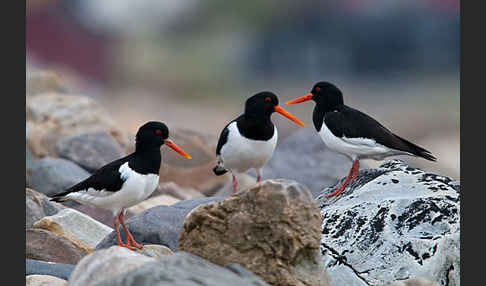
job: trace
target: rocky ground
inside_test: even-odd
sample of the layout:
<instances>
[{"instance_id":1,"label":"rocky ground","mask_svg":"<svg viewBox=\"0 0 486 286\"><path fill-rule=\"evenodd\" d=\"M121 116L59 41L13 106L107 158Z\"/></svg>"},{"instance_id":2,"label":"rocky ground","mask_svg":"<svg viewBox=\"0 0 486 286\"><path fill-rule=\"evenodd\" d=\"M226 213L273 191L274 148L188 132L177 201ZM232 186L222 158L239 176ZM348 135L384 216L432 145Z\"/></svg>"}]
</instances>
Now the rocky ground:
<instances>
[{"instance_id":1,"label":"rocky ground","mask_svg":"<svg viewBox=\"0 0 486 286\"><path fill-rule=\"evenodd\" d=\"M26 285L231 285L410 285L460 285L460 182L451 178L419 169L397 160L384 161L375 169L362 164L358 177L339 198L326 199L325 195L345 176L351 164L347 159L328 151L309 128L290 135L280 142L272 159L264 170L264 181L257 185L252 175L242 176L240 193L232 194L230 175L216 177L211 170L215 163L216 137L199 131L177 128L171 129L171 138L192 155L193 160L180 160L177 155L162 149L163 162L160 174L160 184L150 198L127 210L127 224L137 241L145 245L142 250L132 251L116 246L111 213L74 203L54 203L48 198L90 175L97 168L132 151L134 134L127 134L107 113L102 105L93 98L71 93L61 80L48 73L30 76L26 101Z\"/></svg>"}]
</instances>

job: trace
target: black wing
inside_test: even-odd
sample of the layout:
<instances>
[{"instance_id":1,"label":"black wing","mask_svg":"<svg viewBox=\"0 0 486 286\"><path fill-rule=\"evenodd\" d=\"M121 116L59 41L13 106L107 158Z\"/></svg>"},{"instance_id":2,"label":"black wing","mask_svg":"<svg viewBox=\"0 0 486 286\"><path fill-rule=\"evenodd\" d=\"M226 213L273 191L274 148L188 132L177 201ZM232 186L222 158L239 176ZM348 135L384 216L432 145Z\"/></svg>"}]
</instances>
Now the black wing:
<instances>
[{"instance_id":1,"label":"black wing","mask_svg":"<svg viewBox=\"0 0 486 286\"><path fill-rule=\"evenodd\" d=\"M65 191L52 197L54 201L70 193L80 191L86 190L90 188L100 191L103 190L113 192L120 190L125 180L121 178L119 170L120 166L126 162L129 161L132 155L130 155L125 157L118 160L112 162L100 168L96 172L86 179L71 187Z\"/></svg>"},{"instance_id":2,"label":"black wing","mask_svg":"<svg viewBox=\"0 0 486 286\"><path fill-rule=\"evenodd\" d=\"M326 113L324 116L324 121L326 125L333 134L338 137L355 138L369 138L374 140L378 143L394 149L411 153L424 158L428 160L435 161L436 159L429 151L406 140L394 134L380 123L371 117L357 110L347 106L343 106L335 111Z\"/></svg>"},{"instance_id":3,"label":"black wing","mask_svg":"<svg viewBox=\"0 0 486 286\"><path fill-rule=\"evenodd\" d=\"M229 132L228 127L231 123L235 121L236 119L227 124L223 129L220 134L216 150L216 155L220 155L220 152L222 147L227 141Z\"/></svg>"}]
</instances>

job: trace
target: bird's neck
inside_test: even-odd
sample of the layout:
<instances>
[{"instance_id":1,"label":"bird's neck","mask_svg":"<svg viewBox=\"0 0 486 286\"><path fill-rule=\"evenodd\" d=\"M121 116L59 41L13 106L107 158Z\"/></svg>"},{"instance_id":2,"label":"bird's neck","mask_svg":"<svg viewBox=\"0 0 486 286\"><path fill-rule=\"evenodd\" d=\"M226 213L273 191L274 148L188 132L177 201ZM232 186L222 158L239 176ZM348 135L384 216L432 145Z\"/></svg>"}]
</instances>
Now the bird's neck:
<instances>
[{"instance_id":1,"label":"bird's neck","mask_svg":"<svg viewBox=\"0 0 486 286\"><path fill-rule=\"evenodd\" d=\"M245 113L241 119L242 120L237 120L237 125L239 130L241 134L247 138L251 139L260 140L267 140L273 136L274 132L274 126L270 119L270 115L265 115L261 114L257 115L247 114Z\"/></svg>"},{"instance_id":2,"label":"bird's neck","mask_svg":"<svg viewBox=\"0 0 486 286\"><path fill-rule=\"evenodd\" d=\"M134 153L134 158L129 164L131 168L136 168L137 172L144 174L159 174L160 167L162 158L161 159L161 154L160 147L155 147L151 148L145 148L137 149Z\"/></svg>"},{"instance_id":3,"label":"bird's neck","mask_svg":"<svg viewBox=\"0 0 486 286\"><path fill-rule=\"evenodd\" d=\"M337 110L339 106L335 105L331 105L323 102L321 103L317 103L314 109L313 114L313 122L315 127L318 132L320 131L324 120L325 115L330 112Z\"/></svg>"}]
</instances>

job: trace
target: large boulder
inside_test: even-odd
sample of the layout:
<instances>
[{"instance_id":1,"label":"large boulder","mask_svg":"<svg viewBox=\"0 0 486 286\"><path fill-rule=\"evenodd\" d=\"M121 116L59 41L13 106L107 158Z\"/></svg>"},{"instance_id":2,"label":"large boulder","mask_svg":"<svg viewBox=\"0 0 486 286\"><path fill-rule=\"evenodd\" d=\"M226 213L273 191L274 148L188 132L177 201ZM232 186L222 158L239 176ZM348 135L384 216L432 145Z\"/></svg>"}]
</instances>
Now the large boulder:
<instances>
[{"instance_id":1,"label":"large boulder","mask_svg":"<svg viewBox=\"0 0 486 286\"><path fill-rule=\"evenodd\" d=\"M169 206L156 206L141 212L126 220L126 224L132 234L137 242L143 244L158 244L167 246L174 251L178 251L178 242L179 234L187 214L193 209L203 204L221 200L224 198L216 197L202 198L182 201ZM101 249L116 245L116 240L115 231L113 231L102 240L96 247L96 249ZM125 233L121 231L122 241L126 241Z\"/></svg>"},{"instance_id":2,"label":"large boulder","mask_svg":"<svg viewBox=\"0 0 486 286\"><path fill-rule=\"evenodd\" d=\"M315 197L320 193L323 188L333 185L339 180L347 175L352 165L352 161L345 156L332 151L328 148L313 128L307 128L296 132L284 139L277 146L272 157L263 170L263 179L276 178L285 178L297 181L307 186ZM360 169L366 168L365 164L361 164Z\"/></svg>"},{"instance_id":3,"label":"large boulder","mask_svg":"<svg viewBox=\"0 0 486 286\"><path fill-rule=\"evenodd\" d=\"M236 286L269 286L263 280L239 265L229 265L222 267L209 262L197 256L184 252L175 253L177 254L161 257L157 261L144 264L130 271L125 272L118 275L105 275L109 278L96 285L99 286L150 286L154 285L163 286L183 286L190 285L213 286L225 286L229 285ZM74 285L94 285L92 284L71 284Z\"/></svg>"},{"instance_id":4,"label":"large boulder","mask_svg":"<svg viewBox=\"0 0 486 286\"><path fill-rule=\"evenodd\" d=\"M192 211L186 218L179 240L179 250L189 252L222 266L233 263L240 264L262 278L268 283L274 285L329 285L326 269L321 261L320 255L321 219L319 209L312 197L311 192L304 186L294 181L281 179L263 181L254 187L236 194L222 201L204 205Z\"/></svg>"},{"instance_id":5,"label":"large boulder","mask_svg":"<svg viewBox=\"0 0 486 286\"><path fill-rule=\"evenodd\" d=\"M69 137L61 138L56 145L56 151L58 156L74 162L89 172L92 173L106 164L118 159L126 154L114 137L106 132L97 132L95 133L90 133Z\"/></svg>"},{"instance_id":6,"label":"large boulder","mask_svg":"<svg viewBox=\"0 0 486 286\"><path fill-rule=\"evenodd\" d=\"M58 203L50 201L48 197L41 193L36 191L29 188L25 188L26 210L26 215L25 224L26 228L32 227L35 222L43 218L43 217L53 215L64 209L64 206Z\"/></svg>"},{"instance_id":7,"label":"large boulder","mask_svg":"<svg viewBox=\"0 0 486 286\"><path fill-rule=\"evenodd\" d=\"M334 285L383 285L392 281L420 277L446 286L460 285L460 240L460 183L450 178L426 172L409 166L402 161L392 160L384 163L377 168L360 171L356 180L338 197L325 198L325 195L333 191L335 186L324 189L317 199L320 205L323 220L321 248Z\"/></svg>"},{"instance_id":8,"label":"large boulder","mask_svg":"<svg viewBox=\"0 0 486 286\"><path fill-rule=\"evenodd\" d=\"M38 191L48 196L52 196L61 192L90 176L91 174L74 163L64 159L47 157L39 160L35 165L31 172L29 187Z\"/></svg>"},{"instance_id":9,"label":"large boulder","mask_svg":"<svg viewBox=\"0 0 486 286\"><path fill-rule=\"evenodd\" d=\"M112 135L124 149L133 144L124 132L108 114L106 110L98 103L89 97L78 95L69 95L52 92L48 92L26 97L26 135L27 143L34 156L39 157L49 156L53 157L57 157L56 146L57 141L66 137L70 137L86 133L99 132L106 132Z\"/></svg>"}]
</instances>

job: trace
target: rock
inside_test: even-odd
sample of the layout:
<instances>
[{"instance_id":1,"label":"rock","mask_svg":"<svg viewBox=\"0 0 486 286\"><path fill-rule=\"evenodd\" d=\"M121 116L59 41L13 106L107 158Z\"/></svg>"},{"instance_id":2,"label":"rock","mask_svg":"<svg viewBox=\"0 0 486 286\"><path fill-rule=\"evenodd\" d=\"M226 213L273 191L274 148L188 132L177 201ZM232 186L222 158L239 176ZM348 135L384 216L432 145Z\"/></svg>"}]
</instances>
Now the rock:
<instances>
[{"instance_id":1,"label":"rock","mask_svg":"<svg viewBox=\"0 0 486 286\"><path fill-rule=\"evenodd\" d=\"M29 96L49 92L65 93L69 90L61 75L54 71L48 70L40 70L32 72L26 72L26 94Z\"/></svg>"},{"instance_id":2,"label":"rock","mask_svg":"<svg viewBox=\"0 0 486 286\"><path fill-rule=\"evenodd\" d=\"M135 249L136 252L144 255L150 257L155 257L155 258L167 255L172 255L173 253L174 252L167 247L162 245L157 245L153 244L151 245L144 245L142 249Z\"/></svg>"},{"instance_id":3,"label":"rock","mask_svg":"<svg viewBox=\"0 0 486 286\"><path fill-rule=\"evenodd\" d=\"M47 157L38 161L32 172L29 187L38 191L48 196L52 196L59 193L90 176L88 172L74 163L64 159Z\"/></svg>"},{"instance_id":4,"label":"rock","mask_svg":"<svg viewBox=\"0 0 486 286\"><path fill-rule=\"evenodd\" d=\"M253 177L245 173L242 173L237 175L238 188L238 192L241 192L246 190L256 185L256 179ZM221 188L214 194L208 193L204 193L209 196L227 197L233 195L234 193L232 180L230 180Z\"/></svg>"},{"instance_id":5,"label":"rock","mask_svg":"<svg viewBox=\"0 0 486 286\"><path fill-rule=\"evenodd\" d=\"M415 278L411 279L408 279L404 280L396 281L392 283L387 284L386 286L438 286L440 285L435 282L432 282L428 280L420 278Z\"/></svg>"},{"instance_id":6,"label":"rock","mask_svg":"<svg viewBox=\"0 0 486 286\"><path fill-rule=\"evenodd\" d=\"M237 286L265 286L269 285L261 279L242 267L237 265L228 265L228 267L220 267L194 255L184 252L178 252L173 255L161 257L157 261L144 264L136 269L115 276L111 274L111 278L100 283L99 286L130 286L134 285L141 286L150 286L154 285L163 286L179 286L190 285L213 286L224 286L228 285Z\"/></svg>"},{"instance_id":7,"label":"rock","mask_svg":"<svg viewBox=\"0 0 486 286\"><path fill-rule=\"evenodd\" d=\"M176 203L180 201L180 200L168 195L157 195L159 196L152 197L145 200L136 205L133 206L127 209L135 214L139 213L155 206L162 205L171 205Z\"/></svg>"},{"instance_id":8,"label":"rock","mask_svg":"<svg viewBox=\"0 0 486 286\"><path fill-rule=\"evenodd\" d=\"M133 141L129 141L128 137L116 123L108 114L104 108L94 100L85 96L54 93L44 93L26 97L26 135L27 143L34 156L38 158L46 156L57 157L56 146L57 141L63 138L83 134L103 131L112 135L124 149L129 145L133 145Z\"/></svg>"},{"instance_id":9,"label":"rock","mask_svg":"<svg viewBox=\"0 0 486 286\"><path fill-rule=\"evenodd\" d=\"M25 188L26 210L26 225L25 223L26 228L32 227L34 222L35 222L46 216L53 215L65 208L61 204L54 202L49 201L49 198L43 194L29 188Z\"/></svg>"},{"instance_id":10,"label":"rock","mask_svg":"<svg viewBox=\"0 0 486 286\"><path fill-rule=\"evenodd\" d=\"M63 279L54 276L48 275L29 275L25 278L26 282L25 286L65 286L67 285L67 281Z\"/></svg>"},{"instance_id":11,"label":"rock","mask_svg":"<svg viewBox=\"0 0 486 286\"><path fill-rule=\"evenodd\" d=\"M59 140L56 145L56 151L59 157L67 159L74 162L89 172L93 172L105 165L124 156L124 151L118 142L109 134L105 132L98 132L94 133L90 133L71 137L66 137Z\"/></svg>"},{"instance_id":12,"label":"rock","mask_svg":"<svg viewBox=\"0 0 486 286\"><path fill-rule=\"evenodd\" d=\"M109 248L95 251L86 256L77 264L70 277L69 282L69 286L86 286L97 285L106 280L112 279L121 275L124 273L131 272L135 269L147 263L156 261L156 258L148 257L123 247L113 246Z\"/></svg>"},{"instance_id":13,"label":"rock","mask_svg":"<svg viewBox=\"0 0 486 286\"><path fill-rule=\"evenodd\" d=\"M221 266L233 263L237 263L248 269L271 285L329 285L326 270L321 260L319 246L321 234L321 218L319 210L308 188L294 181L282 179L264 181L249 190L238 193L222 201L204 205L192 211L186 218L179 239L179 249L199 256Z\"/></svg>"},{"instance_id":14,"label":"rock","mask_svg":"<svg viewBox=\"0 0 486 286\"><path fill-rule=\"evenodd\" d=\"M168 206L157 206L144 211L130 218L126 219L126 224L132 234L137 242L143 244L155 244L167 246L173 251L177 251L179 234L183 224L185 216L193 209L203 204L221 200L224 198L214 197L209 198L203 198L191 200L187 200ZM102 249L116 244L115 232L113 231L100 242L95 249ZM126 241L125 233L121 231L122 241Z\"/></svg>"},{"instance_id":15,"label":"rock","mask_svg":"<svg viewBox=\"0 0 486 286\"><path fill-rule=\"evenodd\" d=\"M342 178L347 176L352 165L352 161L345 156L334 152L328 149L317 133L314 128L307 128L294 133L283 140L277 146L272 157L263 170L263 179L278 178L283 178L295 180L307 186L315 197L320 193L323 188L333 185ZM361 163L360 169L366 168L365 164Z\"/></svg>"},{"instance_id":16,"label":"rock","mask_svg":"<svg viewBox=\"0 0 486 286\"><path fill-rule=\"evenodd\" d=\"M183 188L177 185L176 183L172 182L166 182L164 183L160 183L157 189L153 192L151 196L164 195L168 195L181 200L187 200L205 197L201 192L196 190L192 188Z\"/></svg>"},{"instance_id":17,"label":"rock","mask_svg":"<svg viewBox=\"0 0 486 286\"><path fill-rule=\"evenodd\" d=\"M113 230L109 227L97 221L82 213L70 208L67 208L52 216L48 216L34 223L34 227L49 230L66 237L79 247L89 252L91 252L98 243Z\"/></svg>"},{"instance_id":18,"label":"rock","mask_svg":"<svg viewBox=\"0 0 486 286\"><path fill-rule=\"evenodd\" d=\"M356 180L337 198L326 199L325 195L332 191L333 187L325 189L316 199L320 205L323 219L321 248L334 285L383 285L387 282L392 281L420 277L437 282L441 285L459 285L460 255L459 249L460 219L460 183L451 179L410 167L402 161L392 160L384 163L377 168L360 171Z\"/></svg>"},{"instance_id":19,"label":"rock","mask_svg":"<svg viewBox=\"0 0 486 286\"><path fill-rule=\"evenodd\" d=\"M31 259L26 259L26 275L36 275L34 274L43 275L49 275L57 277L64 279L69 279L71 274L74 269L75 265L69 264L40 261Z\"/></svg>"},{"instance_id":20,"label":"rock","mask_svg":"<svg viewBox=\"0 0 486 286\"><path fill-rule=\"evenodd\" d=\"M31 181L32 171L34 167L35 167L37 162L36 160L29 149L27 145L26 146L26 186L30 186L31 185Z\"/></svg>"},{"instance_id":21,"label":"rock","mask_svg":"<svg viewBox=\"0 0 486 286\"><path fill-rule=\"evenodd\" d=\"M169 137L177 144L189 152L192 157L192 160L186 160L176 153L166 147L162 147L162 163L160 173L160 183L173 182L183 188L191 188L202 191L219 188L227 181L231 179L231 176L218 176L214 175L212 168L216 165L217 161L215 152L216 148L217 140L216 136L204 134L186 129L175 128L170 131Z\"/></svg>"},{"instance_id":22,"label":"rock","mask_svg":"<svg viewBox=\"0 0 486 286\"><path fill-rule=\"evenodd\" d=\"M29 228L26 231L26 248L25 250L26 258L45 261L71 264L75 264L88 253L85 249L81 248L66 237L60 235L53 232L41 229Z\"/></svg>"},{"instance_id":23,"label":"rock","mask_svg":"<svg viewBox=\"0 0 486 286\"><path fill-rule=\"evenodd\" d=\"M104 224L105 225L111 228L114 228L114 217L112 212L108 210L87 205L82 204L72 201L61 202L64 205L69 206L69 207L87 215L93 219ZM125 214L125 218L129 218L134 215L132 211L127 210Z\"/></svg>"}]
</instances>

